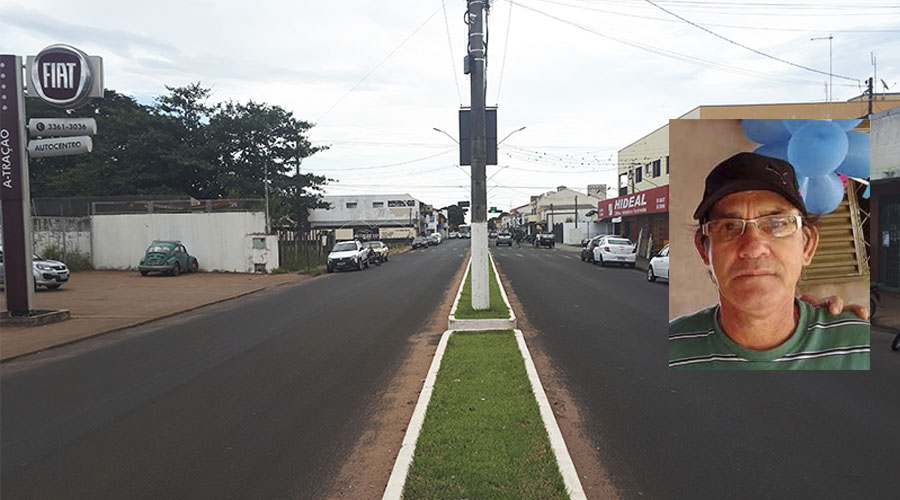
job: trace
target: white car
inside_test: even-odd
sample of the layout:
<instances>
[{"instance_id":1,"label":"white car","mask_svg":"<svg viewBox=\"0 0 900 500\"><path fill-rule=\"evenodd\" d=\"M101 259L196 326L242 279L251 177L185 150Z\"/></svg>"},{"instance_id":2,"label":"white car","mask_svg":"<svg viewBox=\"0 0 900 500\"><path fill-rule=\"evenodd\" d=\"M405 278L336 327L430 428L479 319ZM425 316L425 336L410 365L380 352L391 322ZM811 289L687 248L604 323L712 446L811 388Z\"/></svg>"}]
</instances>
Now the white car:
<instances>
[{"instance_id":1,"label":"white car","mask_svg":"<svg viewBox=\"0 0 900 500\"><path fill-rule=\"evenodd\" d=\"M594 262L604 266L610 263L618 263L623 265L627 265L631 268L635 268L636 258L636 245L627 238L615 236L603 236L594 249Z\"/></svg>"},{"instance_id":2,"label":"white car","mask_svg":"<svg viewBox=\"0 0 900 500\"><path fill-rule=\"evenodd\" d=\"M355 240L337 242L328 255L326 269L329 274L335 270L350 269L362 270L369 267L369 261L374 252L362 243Z\"/></svg>"},{"instance_id":3,"label":"white car","mask_svg":"<svg viewBox=\"0 0 900 500\"><path fill-rule=\"evenodd\" d=\"M459 233L457 232L451 232L448 234L448 238L451 239L455 239L459 238Z\"/></svg>"},{"instance_id":4,"label":"white car","mask_svg":"<svg viewBox=\"0 0 900 500\"><path fill-rule=\"evenodd\" d=\"M651 282L655 282L659 278L669 279L669 245L667 244L650 261L648 269L647 279Z\"/></svg>"},{"instance_id":5,"label":"white car","mask_svg":"<svg viewBox=\"0 0 900 500\"><path fill-rule=\"evenodd\" d=\"M33 267L33 280L35 288L39 286L44 286L49 289L56 289L69 280L70 272L66 265L62 262L44 259L37 255L32 255ZM5 285L5 270L3 248L4 247L0 246L0 285Z\"/></svg>"}]
</instances>

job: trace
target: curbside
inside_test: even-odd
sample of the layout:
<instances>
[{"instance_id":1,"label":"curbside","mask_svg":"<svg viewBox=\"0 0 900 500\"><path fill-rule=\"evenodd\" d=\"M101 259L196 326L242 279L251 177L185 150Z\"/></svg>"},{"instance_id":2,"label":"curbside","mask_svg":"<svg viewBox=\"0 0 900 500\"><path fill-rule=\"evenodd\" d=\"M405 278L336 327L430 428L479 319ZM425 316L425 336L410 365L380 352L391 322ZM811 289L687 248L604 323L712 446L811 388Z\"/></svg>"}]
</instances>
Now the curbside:
<instances>
[{"instance_id":1,"label":"curbside","mask_svg":"<svg viewBox=\"0 0 900 500\"><path fill-rule=\"evenodd\" d=\"M541 416L550 441L551 447L557 460L557 464L569 494L571 500L587 500L578 475L556 420L537 373L536 368L526 345L522 331L515 328L514 332L521 353L525 362L526 371L532 386L533 393L538 404Z\"/></svg>"},{"instance_id":2,"label":"curbside","mask_svg":"<svg viewBox=\"0 0 900 500\"><path fill-rule=\"evenodd\" d=\"M455 315L463 288L471 268L471 257L464 276L461 283L448 320L448 326L449 330L468 331L491 330L512 330L517 328L517 323L516 318L500 278L496 264L490 252L488 253L493 269L494 276L498 284L504 301L509 311L509 317L504 319L502 318L486 319L457 319Z\"/></svg>"},{"instance_id":3,"label":"curbside","mask_svg":"<svg viewBox=\"0 0 900 500\"><path fill-rule=\"evenodd\" d=\"M399 451L383 496L382 500L401 500L408 472L413 460L416 444L420 433L442 359L452 330L446 330L441 337L431 365L427 374L415 408Z\"/></svg>"}]
</instances>

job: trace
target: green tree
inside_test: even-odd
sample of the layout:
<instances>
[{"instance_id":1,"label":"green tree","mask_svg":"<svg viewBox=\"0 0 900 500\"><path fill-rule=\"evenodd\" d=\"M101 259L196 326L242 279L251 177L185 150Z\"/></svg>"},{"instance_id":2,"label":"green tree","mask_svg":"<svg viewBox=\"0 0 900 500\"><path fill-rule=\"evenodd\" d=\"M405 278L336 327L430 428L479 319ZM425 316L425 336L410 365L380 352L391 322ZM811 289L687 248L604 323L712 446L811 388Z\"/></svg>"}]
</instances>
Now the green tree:
<instances>
[{"instance_id":1,"label":"green tree","mask_svg":"<svg viewBox=\"0 0 900 500\"><path fill-rule=\"evenodd\" d=\"M462 208L455 204L443 208L442 210L447 210L448 218L448 222L449 226L453 228L457 228L465 223L465 209Z\"/></svg>"}]
</instances>

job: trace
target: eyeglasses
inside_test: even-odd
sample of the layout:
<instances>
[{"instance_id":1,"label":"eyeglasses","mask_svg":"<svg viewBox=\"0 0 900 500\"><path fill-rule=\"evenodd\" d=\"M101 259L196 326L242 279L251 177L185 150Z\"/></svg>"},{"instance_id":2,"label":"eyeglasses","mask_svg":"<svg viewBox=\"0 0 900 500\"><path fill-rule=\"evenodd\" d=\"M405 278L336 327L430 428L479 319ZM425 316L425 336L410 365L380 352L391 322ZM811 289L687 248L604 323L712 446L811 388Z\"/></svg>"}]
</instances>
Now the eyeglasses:
<instances>
[{"instance_id":1,"label":"eyeglasses","mask_svg":"<svg viewBox=\"0 0 900 500\"><path fill-rule=\"evenodd\" d=\"M802 216L798 214L775 214L753 219L726 218L711 220L701 225L703 234L717 241L729 241L740 237L744 232L748 223L756 225L757 229L766 235L775 238L782 238L794 234L802 225Z\"/></svg>"}]
</instances>

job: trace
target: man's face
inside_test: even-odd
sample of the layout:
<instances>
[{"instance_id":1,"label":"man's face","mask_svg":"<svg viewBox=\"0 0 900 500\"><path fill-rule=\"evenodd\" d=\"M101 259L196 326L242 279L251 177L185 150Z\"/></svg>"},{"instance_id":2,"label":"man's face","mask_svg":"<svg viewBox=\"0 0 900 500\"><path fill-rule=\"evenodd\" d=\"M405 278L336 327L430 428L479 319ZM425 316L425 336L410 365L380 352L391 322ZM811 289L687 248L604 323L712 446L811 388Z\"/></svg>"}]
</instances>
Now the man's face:
<instances>
[{"instance_id":1,"label":"man's face","mask_svg":"<svg viewBox=\"0 0 900 500\"><path fill-rule=\"evenodd\" d=\"M803 267L811 262L818 240L817 232L805 227L788 236L777 238L763 233L755 224L747 223L742 235L726 242L711 236L704 241L698 234L695 238L695 245L703 260L715 277L721 302L727 302L733 307L750 312L764 313L792 298ZM728 218L752 219L775 214L800 214L799 210L779 194L769 191L758 190L735 193L727 196L716 203L709 212L709 220Z\"/></svg>"}]
</instances>

